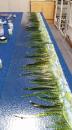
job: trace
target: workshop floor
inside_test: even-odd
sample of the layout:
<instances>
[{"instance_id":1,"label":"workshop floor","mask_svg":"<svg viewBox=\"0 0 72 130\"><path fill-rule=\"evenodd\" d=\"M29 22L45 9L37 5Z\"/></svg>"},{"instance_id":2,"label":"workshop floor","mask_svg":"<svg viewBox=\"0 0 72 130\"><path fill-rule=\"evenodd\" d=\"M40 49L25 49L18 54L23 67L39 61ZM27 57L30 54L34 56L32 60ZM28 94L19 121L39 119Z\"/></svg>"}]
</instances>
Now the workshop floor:
<instances>
[{"instance_id":1,"label":"workshop floor","mask_svg":"<svg viewBox=\"0 0 72 130\"><path fill-rule=\"evenodd\" d=\"M71 73L72 73L72 49L69 45L65 39L61 34L59 30L52 24L49 24L49 25L54 36L57 42L58 46L62 53L68 67Z\"/></svg>"}]
</instances>

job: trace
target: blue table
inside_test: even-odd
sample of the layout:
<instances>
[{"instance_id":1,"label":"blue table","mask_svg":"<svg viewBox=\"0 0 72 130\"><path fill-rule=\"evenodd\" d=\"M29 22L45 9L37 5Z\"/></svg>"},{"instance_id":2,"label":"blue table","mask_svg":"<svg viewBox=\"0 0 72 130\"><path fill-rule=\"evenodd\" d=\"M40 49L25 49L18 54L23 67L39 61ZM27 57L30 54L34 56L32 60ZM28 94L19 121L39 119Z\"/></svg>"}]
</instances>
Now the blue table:
<instances>
[{"instance_id":1,"label":"blue table","mask_svg":"<svg viewBox=\"0 0 72 130\"><path fill-rule=\"evenodd\" d=\"M8 37L8 43L3 45L0 44L0 58L2 59L3 63L3 68L4 69L0 70L0 130L18 130L17 126L19 121L20 124L20 118L16 115L31 115L40 111L44 111L36 108L35 108L29 104L31 98L27 97L26 99L22 97L23 95L27 93L27 91L23 91L24 87L28 86L29 85L30 87L29 79L24 77L20 77L20 75L22 72L21 66L26 64L28 63L32 63L31 59L28 59L24 58L25 54L29 52L30 51L32 51L31 48L29 48L27 44L28 40L26 37L28 34L28 32L25 32L23 26L22 28L21 23L22 13L16 13L16 17L14 21L14 31L12 36ZM50 35L52 40L53 40L54 45L57 53L59 57L61 65L62 65L64 73L71 89L72 89L72 82L71 80L72 76L69 71L67 65L66 65L61 53L51 32L49 27L46 22L43 16L42 16L43 18ZM44 117L43 119L33 120L35 119L25 121L26 126L26 130L46 130L49 128L45 128L45 124L48 124L48 117ZM12 120L17 121L16 128L13 128L11 129L12 126L9 125L11 125L11 121L14 121ZM34 99L31 100L36 100L37 103L38 101L38 100L34 98ZM26 123L27 123L28 121L29 127L28 127ZM23 123L22 122L21 127ZM36 128L37 126L38 128L38 129ZM18 118L18 120L16 119ZM36 121L36 125L35 123ZM42 101L41 102L42 104ZM30 127L32 128L29 128Z\"/></svg>"}]
</instances>

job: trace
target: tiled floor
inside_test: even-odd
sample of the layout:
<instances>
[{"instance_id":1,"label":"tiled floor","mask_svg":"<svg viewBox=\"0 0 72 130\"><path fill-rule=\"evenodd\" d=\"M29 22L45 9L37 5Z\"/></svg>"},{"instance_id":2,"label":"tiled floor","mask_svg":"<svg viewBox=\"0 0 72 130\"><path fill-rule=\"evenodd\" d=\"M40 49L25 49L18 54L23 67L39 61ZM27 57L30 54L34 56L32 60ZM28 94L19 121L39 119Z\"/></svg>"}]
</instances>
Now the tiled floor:
<instances>
[{"instance_id":1,"label":"tiled floor","mask_svg":"<svg viewBox=\"0 0 72 130\"><path fill-rule=\"evenodd\" d=\"M69 44L67 42L63 36L62 36L60 32L53 24L49 24L49 25L54 36L61 51L65 60L65 62L66 62L69 69L72 74L72 48L70 48Z\"/></svg>"}]
</instances>

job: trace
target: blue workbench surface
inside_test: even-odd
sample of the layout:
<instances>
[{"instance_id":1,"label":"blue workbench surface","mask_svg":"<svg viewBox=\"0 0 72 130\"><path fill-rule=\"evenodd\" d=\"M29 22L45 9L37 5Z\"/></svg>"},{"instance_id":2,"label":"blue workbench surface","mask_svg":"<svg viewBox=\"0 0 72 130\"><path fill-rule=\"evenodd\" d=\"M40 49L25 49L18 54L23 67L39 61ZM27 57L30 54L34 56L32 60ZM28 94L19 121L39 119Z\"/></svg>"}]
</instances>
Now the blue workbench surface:
<instances>
[{"instance_id":1,"label":"blue workbench surface","mask_svg":"<svg viewBox=\"0 0 72 130\"><path fill-rule=\"evenodd\" d=\"M0 44L0 58L2 59L3 63L3 68L4 69L0 70L0 130L16 130L14 129L9 129L8 126L10 119L11 118L13 117L14 119L14 115L21 114L25 115L26 114L33 114L43 110L36 108L35 108L28 102L32 99L30 97L26 98L21 97L28 92L27 91L23 91L24 87L27 87L31 85L28 78L22 77L20 77L20 74L22 74L22 71L21 66L23 65L27 65L25 64L30 63L34 62L30 59L24 57L27 52L27 55L29 51L32 51L30 47L29 49L27 42L28 42L26 37L28 34L28 32L25 32L23 26L22 28L21 23L22 13L14 13L16 14L16 18L14 20L14 31L12 36L9 36L8 34L8 43L3 45ZM54 39L52 34L48 26L44 20L45 23L51 36L51 40L52 39L55 46L56 51L59 57L61 65L62 65L64 72L64 73L71 89L72 86L71 77L72 76L69 71L66 65L61 53L60 52L58 47L57 47L55 39ZM38 125L39 125L38 129L32 129L35 130L48 130L45 126L44 124L48 124L49 121L47 120L45 121L43 120L48 118L46 117L45 117L41 120L42 119L38 119ZM32 100L33 100L37 102L39 101L33 97ZM40 104L40 99L39 102ZM27 128L26 130L28 130ZM31 128L30 130L32 130ZM42 101L41 102L42 104Z\"/></svg>"},{"instance_id":2,"label":"blue workbench surface","mask_svg":"<svg viewBox=\"0 0 72 130\"><path fill-rule=\"evenodd\" d=\"M33 62L29 59L24 58L25 54L32 50L27 46L27 36L26 38L28 32L25 32L23 26L22 28L21 23L22 13L16 13L16 18L14 20L14 30L13 35L8 38L8 43L0 45L0 58L2 59L3 63L3 68L4 69L0 70L0 130L11 130L8 125L10 121L10 118L15 117L13 116L19 114L17 115L24 114L22 115L29 114L33 114L42 110L36 109L30 104L29 105L30 98L26 98L26 99L22 97L26 92L24 91L24 87L26 87L30 86L29 79L24 77L20 77L20 74L22 74L22 68L21 70L22 65ZM44 129L44 126L40 126L43 128L40 130ZM36 99L34 98L34 100L38 100ZM12 130L14 130L13 128Z\"/></svg>"},{"instance_id":3,"label":"blue workbench surface","mask_svg":"<svg viewBox=\"0 0 72 130\"><path fill-rule=\"evenodd\" d=\"M17 17L15 18L13 22L14 26L14 28L13 35L11 36L8 35L8 31L6 30L8 30L8 26L6 25L4 25L4 27L5 35L6 35L8 39L7 43L3 44L0 43L0 58L2 59L3 65L3 69L0 70L0 94L1 96L1 91L3 87L2 86L2 85L4 82L9 68L11 60L12 55L15 47L15 43L16 37L18 33L17 32L17 28L20 24L19 20L20 22L22 15L21 13L16 13ZM5 18L4 19L5 21Z\"/></svg>"}]
</instances>

